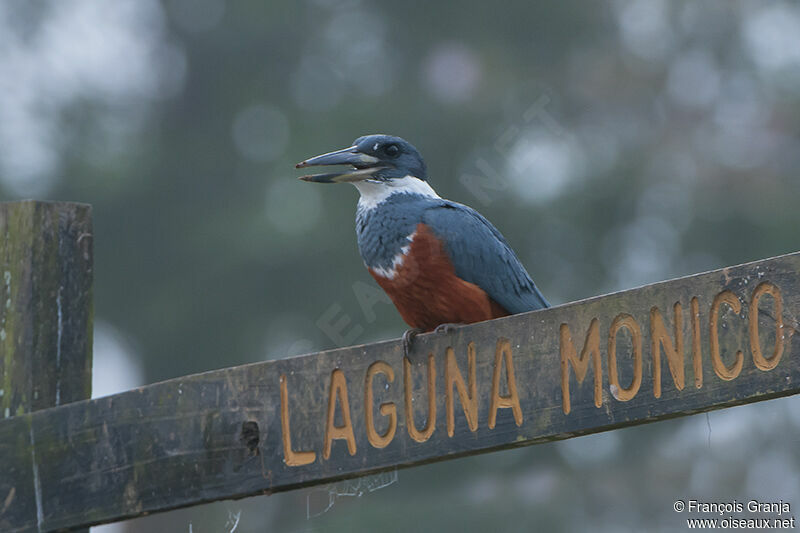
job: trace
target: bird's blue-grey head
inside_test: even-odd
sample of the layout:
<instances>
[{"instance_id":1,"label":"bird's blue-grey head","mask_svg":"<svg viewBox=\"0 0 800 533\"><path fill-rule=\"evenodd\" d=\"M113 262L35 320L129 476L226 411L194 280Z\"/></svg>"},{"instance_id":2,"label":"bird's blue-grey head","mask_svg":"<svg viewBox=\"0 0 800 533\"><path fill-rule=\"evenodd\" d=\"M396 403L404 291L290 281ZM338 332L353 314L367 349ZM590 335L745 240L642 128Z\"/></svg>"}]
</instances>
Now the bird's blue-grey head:
<instances>
[{"instance_id":1,"label":"bird's blue-grey head","mask_svg":"<svg viewBox=\"0 0 800 533\"><path fill-rule=\"evenodd\" d=\"M415 147L400 137L381 134L358 137L350 147L313 157L297 164L295 168L303 168L311 166L342 165L351 165L351 169L340 172L301 176L301 180L320 183L333 183L369 181L379 183L387 183L410 175L424 181L428 178L426 165Z\"/></svg>"}]
</instances>

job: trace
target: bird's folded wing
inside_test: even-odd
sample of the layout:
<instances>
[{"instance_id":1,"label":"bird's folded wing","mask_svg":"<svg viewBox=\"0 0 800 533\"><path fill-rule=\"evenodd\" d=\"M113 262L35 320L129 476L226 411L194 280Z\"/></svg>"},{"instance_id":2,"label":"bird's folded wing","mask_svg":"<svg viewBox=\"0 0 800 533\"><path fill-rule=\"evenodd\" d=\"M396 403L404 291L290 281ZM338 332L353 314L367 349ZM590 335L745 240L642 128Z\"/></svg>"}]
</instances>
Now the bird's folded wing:
<instances>
[{"instance_id":1,"label":"bird's folded wing","mask_svg":"<svg viewBox=\"0 0 800 533\"><path fill-rule=\"evenodd\" d=\"M458 203L442 200L426 210L423 215L423 221L445 244L445 248L454 266L456 275L460 278L480 287L497 303L512 314L549 307L548 303L534 283L521 263L500 232L487 220L473 209Z\"/></svg>"}]
</instances>

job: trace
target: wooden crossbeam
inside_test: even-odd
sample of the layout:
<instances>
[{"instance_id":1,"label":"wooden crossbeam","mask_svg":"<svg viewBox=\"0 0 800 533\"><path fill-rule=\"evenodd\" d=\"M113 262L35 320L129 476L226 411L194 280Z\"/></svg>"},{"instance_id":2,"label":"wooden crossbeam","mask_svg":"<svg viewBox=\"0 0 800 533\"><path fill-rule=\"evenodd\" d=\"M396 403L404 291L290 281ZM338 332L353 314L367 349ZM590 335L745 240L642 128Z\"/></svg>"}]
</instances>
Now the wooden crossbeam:
<instances>
[{"instance_id":1,"label":"wooden crossbeam","mask_svg":"<svg viewBox=\"0 0 800 533\"><path fill-rule=\"evenodd\" d=\"M192 375L102 398L24 414L0 422L0 529L7 531L47 530L102 523L209 501L272 493L390 469L560 439L793 394L800 391L800 343L794 341L800 308L800 252L461 328L454 333L422 335L407 360L399 341L381 342ZM40 522L27 501L41 502Z\"/></svg>"}]
</instances>

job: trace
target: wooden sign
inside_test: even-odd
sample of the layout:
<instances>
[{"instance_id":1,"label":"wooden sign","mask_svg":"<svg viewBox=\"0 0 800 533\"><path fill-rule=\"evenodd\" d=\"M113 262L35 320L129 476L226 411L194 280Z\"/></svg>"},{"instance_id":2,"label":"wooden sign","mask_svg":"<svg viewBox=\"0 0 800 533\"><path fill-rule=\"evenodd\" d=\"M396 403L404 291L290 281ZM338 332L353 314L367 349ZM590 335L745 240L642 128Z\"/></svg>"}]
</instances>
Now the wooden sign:
<instances>
[{"instance_id":1,"label":"wooden sign","mask_svg":"<svg viewBox=\"0 0 800 533\"><path fill-rule=\"evenodd\" d=\"M12 531L94 524L207 501L292 489L393 468L553 440L797 393L800 389L800 343L795 340L800 309L800 253L788 255L460 328L455 333L418 336L413 353L405 359L399 340L353 347L189 376L98 399L0 420L0 529Z\"/></svg>"}]
</instances>

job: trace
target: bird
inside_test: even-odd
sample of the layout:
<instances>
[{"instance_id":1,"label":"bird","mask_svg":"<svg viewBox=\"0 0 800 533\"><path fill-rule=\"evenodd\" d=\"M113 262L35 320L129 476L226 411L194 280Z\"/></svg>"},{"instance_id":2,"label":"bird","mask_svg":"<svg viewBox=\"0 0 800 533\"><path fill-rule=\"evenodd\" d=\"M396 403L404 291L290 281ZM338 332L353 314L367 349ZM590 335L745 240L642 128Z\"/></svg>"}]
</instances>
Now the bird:
<instances>
[{"instance_id":1,"label":"bird","mask_svg":"<svg viewBox=\"0 0 800 533\"><path fill-rule=\"evenodd\" d=\"M298 169L316 166L347 165L343 171L300 176L300 180L315 183L352 183L360 194L356 211L356 233L359 252L370 274L391 299L402 318L410 327L403 336L404 353L408 356L414 336L424 332L448 332L463 325L550 307L548 303L502 234L484 217L471 207L439 197L430 184L427 167L419 151L410 143L399 137L382 134L373 134L357 138L350 147L309 158L295 165Z\"/></svg>"}]
</instances>

